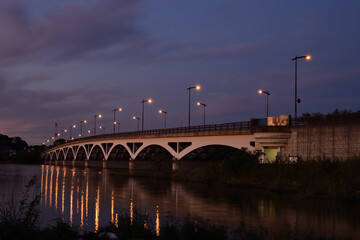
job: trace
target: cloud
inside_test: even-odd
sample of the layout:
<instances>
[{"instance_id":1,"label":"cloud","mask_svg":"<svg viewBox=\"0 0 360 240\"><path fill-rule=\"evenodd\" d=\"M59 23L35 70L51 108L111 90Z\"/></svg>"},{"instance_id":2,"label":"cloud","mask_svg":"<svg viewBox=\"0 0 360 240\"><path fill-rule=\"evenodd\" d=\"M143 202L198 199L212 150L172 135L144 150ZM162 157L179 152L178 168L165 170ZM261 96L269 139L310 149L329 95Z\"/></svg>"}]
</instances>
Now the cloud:
<instances>
[{"instance_id":1,"label":"cloud","mask_svg":"<svg viewBox=\"0 0 360 240\"><path fill-rule=\"evenodd\" d=\"M111 46L128 43L138 38L143 38L146 36L141 31L134 26L133 21L137 15L137 11L141 2L140 0L108 0L104 1L96 1L94 4L82 2L68 3L63 3L59 6L48 11L41 16L35 15L30 15L30 11L25 2L19 1L7 1L0 3L0 46L0 61L2 65L7 64L13 64L19 61L30 58L34 60L55 61L62 61L77 58L86 57L89 53L105 49Z\"/></svg>"},{"instance_id":2,"label":"cloud","mask_svg":"<svg viewBox=\"0 0 360 240\"><path fill-rule=\"evenodd\" d=\"M181 61L189 60L204 59L222 59L238 57L246 57L250 55L258 52L262 48L258 45L254 44L236 44L229 47L211 47L200 49L189 48L184 50L179 54L177 56L169 57L171 59ZM175 49L171 49L172 52Z\"/></svg>"}]
</instances>

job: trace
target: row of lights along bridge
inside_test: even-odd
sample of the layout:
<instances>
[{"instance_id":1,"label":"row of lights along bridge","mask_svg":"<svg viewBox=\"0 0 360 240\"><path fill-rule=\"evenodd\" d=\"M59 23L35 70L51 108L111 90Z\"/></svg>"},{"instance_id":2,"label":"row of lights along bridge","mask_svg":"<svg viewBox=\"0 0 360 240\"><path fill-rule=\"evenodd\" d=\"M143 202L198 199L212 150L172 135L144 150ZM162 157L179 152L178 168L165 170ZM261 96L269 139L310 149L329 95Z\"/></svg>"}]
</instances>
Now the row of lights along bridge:
<instances>
[{"instance_id":1,"label":"row of lights along bridge","mask_svg":"<svg viewBox=\"0 0 360 240\"><path fill-rule=\"evenodd\" d=\"M303 58L307 60L311 60L311 56L307 55L305 56L296 56L292 59L295 63L295 104L294 113L295 125L297 120L297 104L302 101L297 97L297 60ZM144 131L144 107L145 103L152 103L152 99L145 99L141 101L142 105L142 118L135 116L131 117L135 120L137 120L137 130L139 131L140 118L142 120L141 125L141 130ZM191 119L191 89L200 90L201 86L197 85L193 86L187 88L188 92L188 127L190 127ZM64 133L69 132L69 139L71 140L75 139L72 136L72 128L76 128L76 124L69 126L69 130L65 129L62 130L61 133L55 133L55 136L50 139L46 140L43 144L47 143L51 143L51 140L55 140L55 138L60 136L63 138ZM120 132L120 123L116 121L116 111L122 112L122 108L113 109L113 132L115 135L115 129L118 125L118 132ZM266 104L266 116L269 117L269 96L271 95L269 91L259 90L258 93L261 94L266 94L267 99ZM96 135L96 118L102 118L102 114L94 115L94 131L88 130L88 133L91 134ZM203 106L203 123L205 126L205 113L207 105L201 102L197 102L197 106ZM80 129L79 138L83 137L83 130L82 123L86 124L88 120L81 120L80 123ZM164 114L164 128L166 128L166 123L167 111L159 110L159 114ZM103 134L105 134L105 127L103 126L98 127L103 130Z\"/></svg>"}]
</instances>

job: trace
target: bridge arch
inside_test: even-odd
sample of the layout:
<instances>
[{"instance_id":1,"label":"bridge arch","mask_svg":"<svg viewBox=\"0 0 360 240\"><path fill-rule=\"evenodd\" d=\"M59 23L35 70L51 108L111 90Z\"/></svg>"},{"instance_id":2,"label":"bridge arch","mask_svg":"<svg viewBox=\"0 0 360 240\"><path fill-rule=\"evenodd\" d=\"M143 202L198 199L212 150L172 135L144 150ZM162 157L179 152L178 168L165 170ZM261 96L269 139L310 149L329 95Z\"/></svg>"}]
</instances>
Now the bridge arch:
<instances>
[{"instance_id":1,"label":"bridge arch","mask_svg":"<svg viewBox=\"0 0 360 240\"><path fill-rule=\"evenodd\" d=\"M210 144L212 145L208 145L202 146L193 150L185 155L180 159L178 160L185 161L201 161L214 162L223 160L228 154L239 151L243 151L241 149L230 146L219 144Z\"/></svg>"},{"instance_id":2,"label":"bridge arch","mask_svg":"<svg viewBox=\"0 0 360 240\"><path fill-rule=\"evenodd\" d=\"M135 166L135 169L153 169L155 174L155 176L168 176L171 174L172 170L172 163L173 155L165 148L161 145L156 144L152 144L143 148L139 152L133 162ZM142 167L141 168L137 167L137 165L141 165Z\"/></svg>"},{"instance_id":3,"label":"bridge arch","mask_svg":"<svg viewBox=\"0 0 360 240\"><path fill-rule=\"evenodd\" d=\"M55 152L51 152L50 155L50 159L48 160L53 161L54 159ZM56 157L56 156L55 155L55 157Z\"/></svg>"},{"instance_id":4,"label":"bridge arch","mask_svg":"<svg viewBox=\"0 0 360 240\"><path fill-rule=\"evenodd\" d=\"M107 160L110 161L129 161L131 157L129 153L129 152L124 145L120 144L115 145L114 143L114 145L109 152L108 157L107 155Z\"/></svg>"},{"instance_id":5,"label":"bridge arch","mask_svg":"<svg viewBox=\"0 0 360 240\"><path fill-rule=\"evenodd\" d=\"M139 148L137 152L133 154L133 159L139 158L138 157L146 148L147 150L145 151L149 151L148 149L150 149L156 147L160 147L165 150L173 157L177 154L176 153L165 141L165 143L151 144L144 144Z\"/></svg>"},{"instance_id":6,"label":"bridge arch","mask_svg":"<svg viewBox=\"0 0 360 240\"><path fill-rule=\"evenodd\" d=\"M63 149L61 149L58 156L57 160L59 161L63 161L65 159L65 155Z\"/></svg>"},{"instance_id":7,"label":"bridge arch","mask_svg":"<svg viewBox=\"0 0 360 240\"><path fill-rule=\"evenodd\" d=\"M67 152L65 160L67 161L71 161L74 160L74 155L72 150L71 149L67 151L69 152Z\"/></svg>"},{"instance_id":8,"label":"bridge arch","mask_svg":"<svg viewBox=\"0 0 360 240\"><path fill-rule=\"evenodd\" d=\"M105 160L105 155L103 150L101 146L102 145L94 145L91 150L90 152L89 161L100 161Z\"/></svg>"},{"instance_id":9,"label":"bridge arch","mask_svg":"<svg viewBox=\"0 0 360 240\"><path fill-rule=\"evenodd\" d=\"M144 161L149 161L156 160L157 158L161 159L165 159L166 158L172 160L173 156L169 151L169 150L164 147L164 146L156 144L150 144L152 145L148 145L145 147L140 148L137 155L136 156L135 161L139 160Z\"/></svg>"},{"instance_id":10,"label":"bridge arch","mask_svg":"<svg viewBox=\"0 0 360 240\"><path fill-rule=\"evenodd\" d=\"M80 146L76 154L76 158L74 158L78 161L83 161L88 160L88 159L85 148L83 147L85 146Z\"/></svg>"}]
</instances>

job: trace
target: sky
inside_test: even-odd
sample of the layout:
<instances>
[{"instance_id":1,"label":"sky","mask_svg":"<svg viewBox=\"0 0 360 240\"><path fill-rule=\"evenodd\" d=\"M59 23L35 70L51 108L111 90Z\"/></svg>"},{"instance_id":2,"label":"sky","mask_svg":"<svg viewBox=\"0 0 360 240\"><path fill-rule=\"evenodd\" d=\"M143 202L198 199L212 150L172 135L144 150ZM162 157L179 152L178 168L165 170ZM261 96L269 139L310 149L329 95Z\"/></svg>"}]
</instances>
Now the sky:
<instances>
[{"instance_id":1,"label":"sky","mask_svg":"<svg viewBox=\"0 0 360 240\"><path fill-rule=\"evenodd\" d=\"M312 60L298 59L298 97L302 100L298 107L298 115L307 112L320 112L325 114L336 110L360 110L360 30L360 0L304 0L300 1L278 0L184 0L180 1L150 0L0 0L0 133L13 137L19 136L32 145L40 144L54 135L54 124L58 122L58 133L76 123L71 135L78 136L80 120L88 120L87 124L83 124L83 131L94 130L94 116L101 113L104 117L96 120L97 127L101 125L105 127L105 133L113 133L113 109L121 107L124 111L116 113L116 119L120 124L120 131L137 131L137 121L131 118L135 115L141 118L142 110L141 100L151 98L154 102L145 105L144 129L158 129L164 127L164 115L157 113L160 108L167 112L167 127L187 126L188 116L188 87L201 84L201 91L191 90L191 125L203 124L203 108L196 105L197 100L206 104L206 120L207 124L246 121L253 118L266 118L266 96L257 94L259 89L269 90L269 115L294 115L294 63L291 59L296 56L311 55Z\"/></svg>"}]
</instances>

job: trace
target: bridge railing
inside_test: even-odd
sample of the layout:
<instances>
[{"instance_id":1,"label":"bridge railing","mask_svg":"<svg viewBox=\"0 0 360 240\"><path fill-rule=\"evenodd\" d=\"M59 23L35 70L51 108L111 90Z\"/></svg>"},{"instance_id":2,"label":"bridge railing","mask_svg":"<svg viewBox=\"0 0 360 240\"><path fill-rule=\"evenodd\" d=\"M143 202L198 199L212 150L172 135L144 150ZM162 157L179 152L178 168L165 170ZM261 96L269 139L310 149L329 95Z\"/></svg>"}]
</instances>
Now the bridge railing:
<instances>
[{"instance_id":1,"label":"bridge railing","mask_svg":"<svg viewBox=\"0 0 360 240\"><path fill-rule=\"evenodd\" d=\"M154 135L167 134L186 133L190 133L210 131L233 130L237 130L250 129L250 121L245 121L241 122L224 123L218 124L202 125L186 127L168 128L149 130L140 131L124 132L112 134L106 134L87 137L77 139L70 141L72 142L83 141L81 140L101 139L111 137L122 137L141 136Z\"/></svg>"},{"instance_id":2,"label":"bridge railing","mask_svg":"<svg viewBox=\"0 0 360 240\"><path fill-rule=\"evenodd\" d=\"M224 123L220 124L202 125L186 127L170 128L157 129L140 131L125 132L112 134L99 135L91 137L87 137L87 139L90 138L99 138L103 137L105 138L111 136L121 137L136 136L154 135L167 134L181 133L202 132L207 131L230 130L234 130L249 129L250 127L250 123L249 121L246 121L242 122Z\"/></svg>"}]
</instances>

